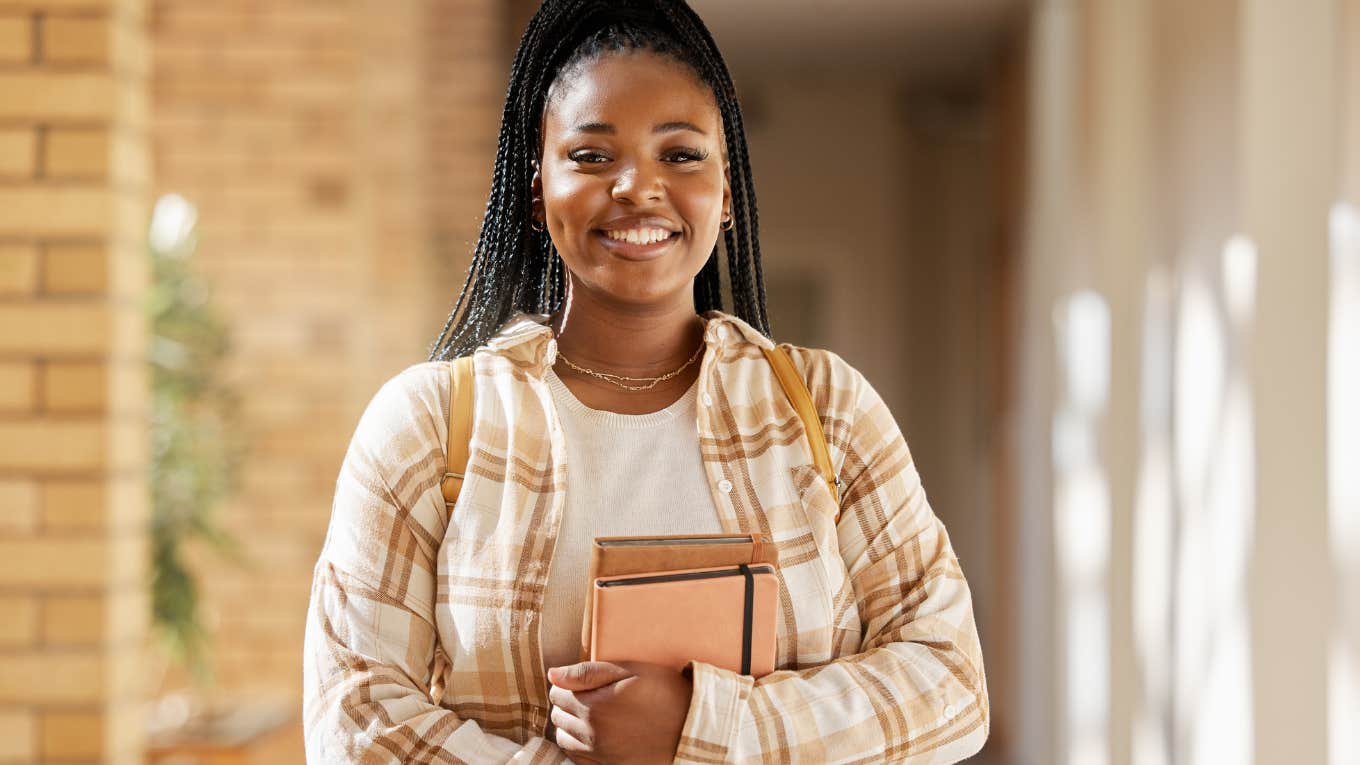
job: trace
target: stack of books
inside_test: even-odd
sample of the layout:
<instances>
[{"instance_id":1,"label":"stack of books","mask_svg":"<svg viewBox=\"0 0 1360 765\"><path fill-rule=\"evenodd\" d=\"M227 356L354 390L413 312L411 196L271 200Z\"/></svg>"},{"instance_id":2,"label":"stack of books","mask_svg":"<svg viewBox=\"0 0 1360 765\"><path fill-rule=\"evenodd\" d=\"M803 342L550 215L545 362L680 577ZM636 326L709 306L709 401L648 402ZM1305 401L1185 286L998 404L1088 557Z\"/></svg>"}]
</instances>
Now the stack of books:
<instances>
[{"instance_id":1,"label":"stack of books","mask_svg":"<svg viewBox=\"0 0 1360 765\"><path fill-rule=\"evenodd\" d=\"M774 670L779 582L775 549L757 533L734 535L598 537L593 541L589 587L582 637L583 659L602 661L644 661L682 668L693 659L757 678Z\"/></svg>"}]
</instances>

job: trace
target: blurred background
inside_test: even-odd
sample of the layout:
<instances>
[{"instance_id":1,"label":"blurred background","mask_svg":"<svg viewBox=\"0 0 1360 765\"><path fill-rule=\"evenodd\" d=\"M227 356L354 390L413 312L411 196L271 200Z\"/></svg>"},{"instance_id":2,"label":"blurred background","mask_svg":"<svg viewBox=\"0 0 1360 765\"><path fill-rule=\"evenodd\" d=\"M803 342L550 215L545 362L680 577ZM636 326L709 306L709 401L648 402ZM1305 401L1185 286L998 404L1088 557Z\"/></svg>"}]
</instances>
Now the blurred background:
<instances>
[{"instance_id":1,"label":"blurred background","mask_svg":"<svg viewBox=\"0 0 1360 765\"><path fill-rule=\"evenodd\" d=\"M693 0L730 62L747 119L776 337L836 350L865 373L897 415L973 589L992 696L991 741L974 761L991 765L1233 763L1351 765L1360 762L1360 410L1360 298L1360 0ZM301 642L312 568L324 537L335 479L358 416L383 381L425 356L460 288L485 203L510 57L535 3L524 0L153 0L0 0L0 763L300 763Z\"/></svg>"}]
</instances>

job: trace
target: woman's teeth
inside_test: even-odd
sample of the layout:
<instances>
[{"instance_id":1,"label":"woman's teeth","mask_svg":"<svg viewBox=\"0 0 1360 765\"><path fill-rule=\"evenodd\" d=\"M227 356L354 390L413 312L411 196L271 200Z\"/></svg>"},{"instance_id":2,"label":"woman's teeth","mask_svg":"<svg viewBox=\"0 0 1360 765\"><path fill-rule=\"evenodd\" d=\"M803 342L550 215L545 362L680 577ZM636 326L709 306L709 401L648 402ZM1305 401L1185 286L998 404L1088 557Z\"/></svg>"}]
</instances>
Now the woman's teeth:
<instances>
[{"instance_id":1,"label":"woman's teeth","mask_svg":"<svg viewBox=\"0 0 1360 765\"><path fill-rule=\"evenodd\" d=\"M660 241L671 236L672 232L661 229L633 229L629 230L611 230L602 232L613 240L645 245Z\"/></svg>"}]
</instances>

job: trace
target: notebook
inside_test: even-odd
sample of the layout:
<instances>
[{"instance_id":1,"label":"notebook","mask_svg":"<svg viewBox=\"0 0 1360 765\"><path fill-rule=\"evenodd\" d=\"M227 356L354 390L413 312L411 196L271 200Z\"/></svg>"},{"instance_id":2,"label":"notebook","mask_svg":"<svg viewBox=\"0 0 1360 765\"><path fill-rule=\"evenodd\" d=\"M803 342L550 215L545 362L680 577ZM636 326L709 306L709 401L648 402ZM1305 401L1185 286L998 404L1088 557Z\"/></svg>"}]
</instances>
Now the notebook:
<instances>
[{"instance_id":1,"label":"notebook","mask_svg":"<svg viewBox=\"0 0 1360 765\"><path fill-rule=\"evenodd\" d=\"M765 545L759 533L740 535L597 537L592 548L590 586L583 628L583 659L610 661L637 660L684 667L692 658L757 678L774 670L779 583L773 546Z\"/></svg>"}]
</instances>

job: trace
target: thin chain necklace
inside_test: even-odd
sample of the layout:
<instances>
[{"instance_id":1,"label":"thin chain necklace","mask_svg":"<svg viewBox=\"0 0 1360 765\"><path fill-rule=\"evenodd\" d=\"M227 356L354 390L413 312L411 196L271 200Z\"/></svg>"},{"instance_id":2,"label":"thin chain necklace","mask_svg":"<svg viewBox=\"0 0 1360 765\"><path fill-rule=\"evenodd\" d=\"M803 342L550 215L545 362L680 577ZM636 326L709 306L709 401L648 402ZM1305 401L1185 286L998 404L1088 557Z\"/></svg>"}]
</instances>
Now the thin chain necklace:
<instances>
[{"instance_id":1,"label":"thin chain necklace","mask_svg":"<svg viewBox=\"0 0 1360 765\"><path fill-rule=\"evenodd\" d=\"M630 391L642 391L651 389L660 383L674 378L694 363L702 354L706 344L701 342L693 355L681 366L675 370L659 377L632 377L603 372L583 367L574 363L559 351L557 355L572 369ZM646 383L642 385L630 385L626 383Z\"/></svg>"}]
</instances>

